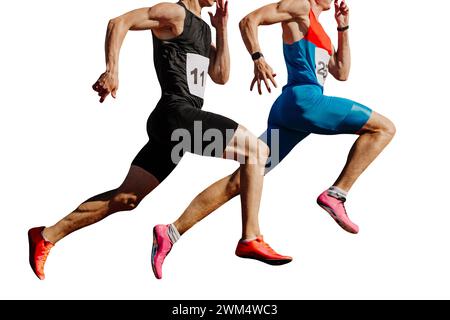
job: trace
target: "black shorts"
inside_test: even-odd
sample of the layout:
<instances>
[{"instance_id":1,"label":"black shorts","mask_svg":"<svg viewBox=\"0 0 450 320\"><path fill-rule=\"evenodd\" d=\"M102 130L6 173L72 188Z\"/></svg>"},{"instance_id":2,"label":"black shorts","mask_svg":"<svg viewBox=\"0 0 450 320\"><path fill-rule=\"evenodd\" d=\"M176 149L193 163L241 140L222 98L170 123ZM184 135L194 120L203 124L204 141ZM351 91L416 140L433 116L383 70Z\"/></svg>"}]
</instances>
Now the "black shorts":
<instances>
[{"instance_id":1,"label":"black shorts","mask_svg":"<svg viewBox=\"0 0 450 320\"><path fill-rule=\"evenodd\" d=\"M185 152L189 152L201 155L219 157L223 157L223 152L233 136L238 126L236 122L223 116L209 112L203 111L184 99L171 96L170 98L162 98L150 116L147 122L147 131L149 139L146 145L142 148L131 164L141 167L156 177L161 182L172 172Z\"/></svg>"}]
</instances>

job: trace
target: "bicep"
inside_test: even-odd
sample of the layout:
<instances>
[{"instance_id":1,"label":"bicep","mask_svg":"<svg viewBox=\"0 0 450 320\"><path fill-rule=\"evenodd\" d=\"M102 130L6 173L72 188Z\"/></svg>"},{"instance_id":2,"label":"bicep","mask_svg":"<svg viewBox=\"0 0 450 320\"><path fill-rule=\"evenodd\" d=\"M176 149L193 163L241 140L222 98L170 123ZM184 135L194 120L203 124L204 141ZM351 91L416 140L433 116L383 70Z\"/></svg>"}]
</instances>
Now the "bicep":
<instances>
[{"instance_id":1,"label":"bicep","mask_svg":"<svg viewBox=\"0 0 450 320\"><path fill-rule=\"evenodd\" d=\"M156 5L152 7L136 9L129 12L117 18L127 26L129 30L144 30L155 29L165 27L176 22L180 15L180 11L177 4L175 8L173 8L174 4L165 3L161 3Z\"/></svg>"},{"instance_id":2,"label":"bicep","mask_svg":"<svg viewBox=\"0 0 450 320\"><path fill-rule=\"evenodd\" d=\"M274 3L275 4L270 4L260 8L248 15L248 17L254 21L259 25L269 25L290 20L294 17L288 12L280 10L280 4Z\"/></svg>"},{"instance_id":3,"label":"bicep","mask_svg":"<svg viewBox=\"0 0 450 320\"><path fill-rule=\"evenodd\" d=\"M155 19L150 19L150 14L151 8L139 8L141 9L136 9L126 13L112 20L119 22L127 27L127 29L134 30L146 30L158 27L159 21Z\"/></svg>"},{"instance_id":4,"label":"bicep","mask_svg":"<svg viewBox=\"0 0 450 320\"><path fill-rule=\"evenodd\" d=\"M277 3L273 3L262 7L249 15L258 22L258 25L269 25L282 22L287 22L299 17L303 15L308 12L309 8L309 3L306 1L299 1L285 0Z\"/></svg>"}]
</instances>

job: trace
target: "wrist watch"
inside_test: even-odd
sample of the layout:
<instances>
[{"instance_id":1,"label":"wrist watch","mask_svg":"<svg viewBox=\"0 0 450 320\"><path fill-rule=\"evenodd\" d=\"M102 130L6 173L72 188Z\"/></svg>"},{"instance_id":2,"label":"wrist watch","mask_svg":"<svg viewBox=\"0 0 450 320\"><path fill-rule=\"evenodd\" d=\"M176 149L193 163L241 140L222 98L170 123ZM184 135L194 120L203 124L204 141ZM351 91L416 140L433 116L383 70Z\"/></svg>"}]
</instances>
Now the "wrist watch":
<instances>
[{"instance_id":1,"label":"wrist watch","mask_svg":"<svg viewBox=\"0 0 450 320\"><path fill-rule=\"evenodd\" d=\"M345 31L349 29L349 25L348 25L344 27L339 27L338 26L337 31L341 32Z\"/></svg>"},{"instance_id":2,"label":"wrist watch","mask_svg":"<svg viewBox=\"0 0 450 320\"><path fill-rule=\"evenodd\" d=\"M251 56L253 61L254 61L262 57L264 57L262 53L258 51L258 52L253 53Z\"/></svg>"}]
</instances>

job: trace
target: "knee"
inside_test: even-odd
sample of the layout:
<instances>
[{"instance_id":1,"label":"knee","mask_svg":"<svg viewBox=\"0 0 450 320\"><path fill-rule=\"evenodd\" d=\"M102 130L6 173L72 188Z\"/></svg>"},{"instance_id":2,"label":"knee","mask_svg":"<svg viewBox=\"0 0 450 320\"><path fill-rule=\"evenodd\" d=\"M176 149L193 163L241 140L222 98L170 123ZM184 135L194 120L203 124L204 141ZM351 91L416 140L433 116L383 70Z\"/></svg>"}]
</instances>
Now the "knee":
<instances>
[{"instance_id":1,"label":"knee","mask_svg":"<svg viewBox=\"0 0 450 320\"><path fill-rule=\"evenodd\" d=\"M258 143L259 157L262 161L262 163L264 166L266 162L269 157L270 153L270 150L267 144L264 142L258 139Z\"/></svg>"},{"instance_id":2,"label":"knee","mask_svg":"<svg viewBox=\"0 0 450 320\"><path fill-rule=\"evenodd\" d=\"M390 120L386 118L385 118L382 125L380 129L381 133L389 140L392 140L396 133L396 128L393 122Z\"/></svg>"},{"instance_id":3,"label":"knee","mask_svg":"<svg viewBox=\"0 0 450 320\"><path fill-rule=\"evenodd\" d=\"M255 142L251 145L255 146L252 148L250 148L249 157L253 164L254 163L263 166L265 165L270 153L269 147L268 147L266 143L265 143L259 139L255 138Z\"/></svg>"},{"instance_id":4,"label":"knee","mask_svg":"<svg viewBox=\"0 0 450 320\"><path fill-rule=\"evenodd\" d=\"M129 211L135 209L138 205L141 199L135 194L133 193L122 192L118 192L111 200L110 203L110 207L114 209L114 211Z\"/></svg>"}]
</instances>

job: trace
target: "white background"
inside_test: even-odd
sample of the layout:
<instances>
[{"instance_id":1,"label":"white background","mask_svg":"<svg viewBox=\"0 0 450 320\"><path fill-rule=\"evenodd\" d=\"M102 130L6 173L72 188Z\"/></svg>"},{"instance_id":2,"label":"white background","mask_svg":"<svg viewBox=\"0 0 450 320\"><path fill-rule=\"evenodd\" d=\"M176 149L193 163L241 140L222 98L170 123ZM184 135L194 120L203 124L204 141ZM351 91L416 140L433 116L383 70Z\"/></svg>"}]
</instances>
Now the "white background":
<instances>
[{"instance_id":1,"label":"white background","mask_svg":"<svg viewBox=\"0 0 450 320\"><path fill-rule=\"evenodd\" d=\"M0 298L197 299L343 299L450 298L450 282L448 184L448 120L450 115L448 95L448 38L450 1L440 0L429 3L409 0L349 1L351 8L352 73L348 82L342 83L329 78L325 93L354 99L389 117L396 124L398 132L392 143L364 174L351 191L347 205L351 218L361 226L360 234L355 236L342 231L333 220L315 204L316 196L334 181L344 163L355 136L311 136L297 147L283 163L266 178L260 217L264 237L277 251L294 256L295 260L286 266L274 267L234 257L234 250L240 235L240 205L236 198L185 235L166 259L163 281L155 280L150 265L152 228L155 224L172 222L202 188L235 169L234 162L188 155L165 182L143 201L135 211L117 214L96 225L77 232L57 244L46 263L46 281L38 281L28 266L27 230L33 226L53 224L90 196L117 187L125 176L131 161L146 141L146 120L158 100L160 93L152 62L152 42L150 32L130 32L122 48L120 63L120 88L117 99L99 104L91 86L104 69L104 36L108 19L135 8L153 5L155 1L17 1L0 3L0 111L0 180L1 218ZM209 81L204 109L223 114L243 124L256 134L263 132L271 105L281 90L261 96L248 91L252 75L252 64L240 38L237 25L241 17L269 1L231 0L229 28L232 65L231 79L226 86L218 86ZM280 26L260 28L260 40L265 56L277 73L280 86L287 80L281 49ZM335 23L331 11L320 18L336 45Z\"/></svg>"}]
</instances>

